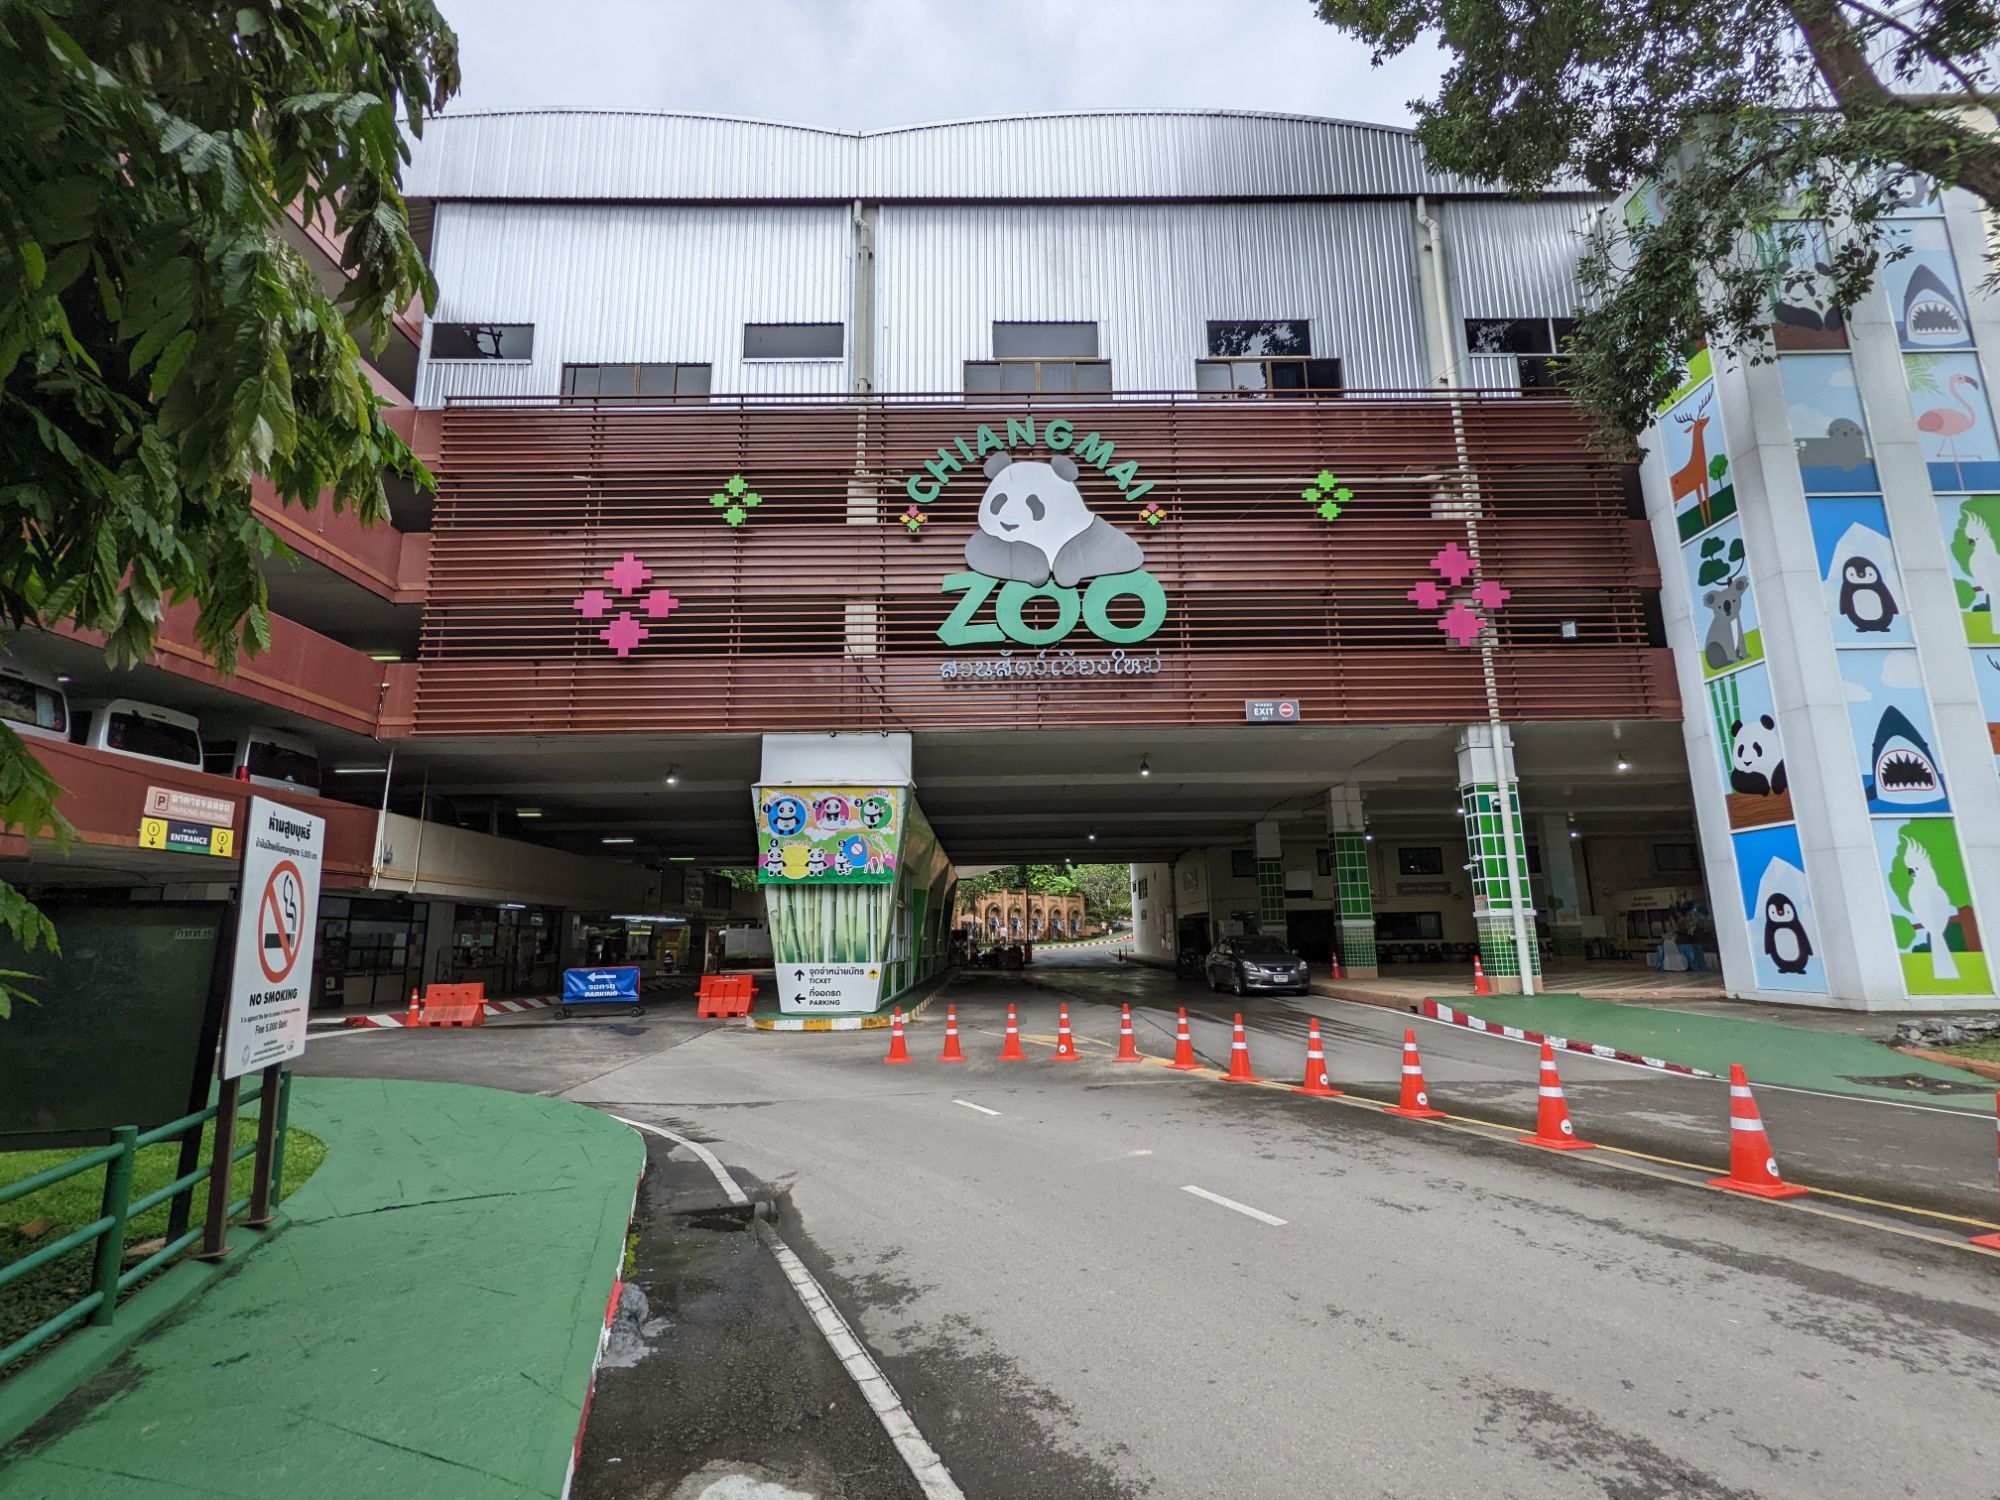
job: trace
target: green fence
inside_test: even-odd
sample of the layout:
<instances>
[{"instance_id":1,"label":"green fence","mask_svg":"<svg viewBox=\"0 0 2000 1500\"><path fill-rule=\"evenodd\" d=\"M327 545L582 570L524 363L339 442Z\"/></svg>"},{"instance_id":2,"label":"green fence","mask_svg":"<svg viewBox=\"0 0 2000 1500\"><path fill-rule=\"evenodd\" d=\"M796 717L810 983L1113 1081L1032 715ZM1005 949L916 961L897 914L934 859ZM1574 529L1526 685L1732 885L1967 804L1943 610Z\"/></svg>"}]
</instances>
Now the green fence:
<instances>
[{"instance_id":1,"label":"green fence","mask_svg":"<svg viewBox=\"0 0 2000 1500\"><path fill-rule=\"evenodd\" d=\"M265 1098L275 1085L270 1070L258 1081L240 1089L226 1083L216 1103L143 1133L132 1126L115 1127L110 1144L89 1150L69 1161L0 1188L0 1206L102 1167L105 1184L98 1218L0 1269L0 1289L63 1257L95 1242L92 1290L0 1350L0 1371L87 1318L95 1326L111 1325L121 1295L204 1239L203 1255L225 1254L227 1223L248 1208L250 1224L267 1223L282 1194L283 1147L293 1076L285 1070L276 1081L276 1110L260 1104L256 1137L236 1146L235 1114L240 1105ZM210 1121L219 1121L207 1158L174 1180L134 1200L131 1196L135 1159L140 1148L199 1135ZM208 1178L211 1200L205 1221L170 1237L165 1245L131 1267L123 1270L129 1220L173 1199L185 1199L186 1210L174 1216L176 1225L191 1217L194 1191ZM215 1211L217 1202L226 1199L231 1167L253 1154L258 1158L252 1193Z\"/></svg>"}]
</instances>

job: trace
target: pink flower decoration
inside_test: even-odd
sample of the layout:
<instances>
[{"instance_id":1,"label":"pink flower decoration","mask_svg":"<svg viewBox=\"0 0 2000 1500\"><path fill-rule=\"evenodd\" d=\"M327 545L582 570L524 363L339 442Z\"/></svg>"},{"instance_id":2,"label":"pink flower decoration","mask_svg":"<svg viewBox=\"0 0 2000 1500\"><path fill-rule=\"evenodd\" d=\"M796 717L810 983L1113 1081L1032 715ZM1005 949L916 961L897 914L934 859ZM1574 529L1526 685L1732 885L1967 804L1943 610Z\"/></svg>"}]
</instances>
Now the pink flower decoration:
<instances>
[{"instance_id":1,"label":"pink flower decoration","mask_svg":"<svg viewBox=\"0 0 2000 1500\"><path fill-rule=\"evenodd\" d=\"M1511 595L1511 591L1505 589L1496 582L1489 579L1482 579L1471 592L1474 599L1488 612L1495 611L1502 607Z\"/></svg>"},{"instance_id":2,"label":"pink flower decoration","mask_svg":"<svg viewBox=\"0 0 2000 1500\"><path fill-rule=\"evenodd\" d=\"M1424 610L1435 610L1441 606L1446 596L1444 590L1430 580L1422 580L1406 594L1406 598Z\"/></svg>"},{"instance_id":3,"label":"pink flower decoration","mask_svg":"<svg viewBox=\"0 0 2000 1500\"><path fill-rule=\"evenodd\" d=\"M667 620L673 610L679 607L683 602L672 595L669 589L655 589L647 597L647 614L649 618Z\"/></svg>"},{"instance_id":4,"label":"pink flower decoration","mask_svg":"<svg viewBox=\"0 0 2000 1500\"><path fill-rule=\"evenodd\" d=\"M1484 627L1484 621L1461 600L1454 603L1438 621L1438 626L1448 634L1456 645L1468 646L1476 641Z\"/></svg>"},{"instance_id":5,"label":"pink flower decoration","mask_svg":"<svg viewBox=\"0 0 2000 1500\"><path fill-rule=\"evenodd\" d=\"M1472 575L1474 568L1473 559L1454 542L1448 545L1433 557L1431 564L1434 570L1455 587Z\"/></svg>"},{"instance_id":6,"label":"pink flower decoration","mask_svg":"<svg viewBox=\"0 0 2000 1500\"><path fill-rule=\"evenodd\" d=\"M627 551L618 562L604 572L602 576L622 596L632 594L654 575L638 561L634 553Z\"/></svg>"},{"instance_id":7,"label":"pink flower decoration","mask_svg":"<svg viewBox=\"0 0 2000 1500\"><path fill-rule=\"evenodd\" d=\"M577 599L573 601L573 606L587 619L601 618L606 614L609 603L608 597L602 590L593 588L587 590Z\"/></svg>"},{"instance_id":8,"label":"pink flower decoration","mask_svg":"<svg viewBox=\"0 0 2000 1500\"><path fill-rule=\"evenodd\" d=\"M620 610L611 625L599 632L600 637L622 658L629 655L632 649L649 637L650 632L636 623L628 612Z\"/></svg>"}]
</instances>

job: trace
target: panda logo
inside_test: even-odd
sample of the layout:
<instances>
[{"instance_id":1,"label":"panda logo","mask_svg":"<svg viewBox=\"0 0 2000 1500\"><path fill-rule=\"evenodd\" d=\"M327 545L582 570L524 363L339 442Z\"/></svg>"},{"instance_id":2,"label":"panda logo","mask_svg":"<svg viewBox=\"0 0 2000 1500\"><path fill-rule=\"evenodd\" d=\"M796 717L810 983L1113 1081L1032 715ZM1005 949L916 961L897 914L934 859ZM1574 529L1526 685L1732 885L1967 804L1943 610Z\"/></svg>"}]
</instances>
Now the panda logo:
<instances>
[{"instance_id":1,"label":"panda logo","mask_svg":"<svg viewBox=\"0 0 2000 1500\"><path fill-rule=\"evenodd\" d=\"M768 846L762 861L762 868L766 875L775 878L782 876L784 869L784 857L780 846L774 842Z\"/></svg>"},{"instance_id":2,"label":"panda logo","mask_svg":"<svg viewBox=\"0 0 2000 1500\"><path fill-rule=\"evenodd\" d=\"M805 866L805 872L808 877L814 878L824 875L828 869L828 861L826 855L822 849L815 847L810 849Z\"/></svg>"},{"instance_id":3,"label":"panda logo","mask_svg":"<svg viewBox=\"0 0 2000 1500\"><path fill-rule=\"evenodd\" d=\"M1867 557L1856 556L1845 560L1841 570L1841 588L1836 608L1857 633L1887 633L1901 609L1882 581L1880 568Z\"/></svg>"},{"instance_id":4,"label":"panda logo","mask_svg":"<svg viewBox=\"0 0 2000 1500\"><path fill-rule=\"evenodd\" d=\"M1791 898L1783 892L1773 892L1765 902L1763 947L1779 974L1805 974L1814 950Z\"/></svg>"},{"instance_id":5,"label":"panda logo","mask_svg":"<svg viewBox=\"0 0 2000 1500\"><path fill-rule=\"evenodd\" d=\"M967 542L965 557L968 567L990 577L1041 586L1052 580L1065 589L1095 576L1132 572L1144 566L1144 553L1135 541L1091 512L1077 487L1078 467L1068 456L1056 454L1047 461L1014 459L1005 451L990 454L983 468L990 482L979 504L979 531Z\"/></svg>"},{"instance_id":6,"label":"panda logo","mask_svg":"<svg viewBox=\"0 0 2000 1500\"><path fill-rule=\"evenodd\" d=\"M787 837L799 833L805 826L807 819L807 806L797 797L783 796L774 799L766 805L765 811L768 825L773 833L781 837Z\"/></svg>"},{"instance_id":7,"label":"panda logo","mask_svg":"<svg viewBox=\"0 0 2000 1500\"><path fill-rule=\"evenodd\" d=\"M836 794L823 797L813 803L813 817L821 828L831 830L848 826L851 820L851 809L847 798Z\"/></svg>"},{"instance_id":8,"label":"panda logo","mask_svg":"<svg viewBox=\"0 0 2000 1500\"><path fill-rule=\"evenodd\" d=\"M870 796L859 800L859 810L864 827L871 831L878 831L887 825L892 815L893 808L888 798L880 796Z\"/></svg>"},{"instance_id":9,"label":"panda logo","mask_svg":"<svg viewBox=\"0 0 2000 1500\"><path fill-rule=\"evenodd\" d=\"M1763 714L1747 725L1743 720L1737 720L1731 725L1730 780L1732 789L1737 793L1758 796L1779 795L1788 790L1782 741L1772 714Z\"/></svg>"}]
</instances>

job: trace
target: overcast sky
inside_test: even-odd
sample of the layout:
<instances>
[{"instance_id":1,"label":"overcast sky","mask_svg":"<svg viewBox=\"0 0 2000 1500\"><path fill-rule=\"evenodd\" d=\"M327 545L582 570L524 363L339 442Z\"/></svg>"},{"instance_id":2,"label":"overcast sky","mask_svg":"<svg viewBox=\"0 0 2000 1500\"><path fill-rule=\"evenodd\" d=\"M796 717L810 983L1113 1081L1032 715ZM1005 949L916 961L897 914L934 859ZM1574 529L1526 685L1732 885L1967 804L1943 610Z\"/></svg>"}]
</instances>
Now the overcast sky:
<instances>
[{"instance_id":1,"label":"overcast sky","mask_svg":"<svg viewBox=\"0 0 2000 1500\"><path fill-rule=\"evenodd\" d=\"M727 114L853 130L997 114L1097 108L1191 107L1266 110L1406 125L1408 100L1430 92L1440 68L1435 53L1407 54L1381 69L1371 68L1367 48L1317 21L1311 0L555 0L438 0L461 39L464 85L453 110L509 110L559 106Z\"/></svg>"}]
</instances>

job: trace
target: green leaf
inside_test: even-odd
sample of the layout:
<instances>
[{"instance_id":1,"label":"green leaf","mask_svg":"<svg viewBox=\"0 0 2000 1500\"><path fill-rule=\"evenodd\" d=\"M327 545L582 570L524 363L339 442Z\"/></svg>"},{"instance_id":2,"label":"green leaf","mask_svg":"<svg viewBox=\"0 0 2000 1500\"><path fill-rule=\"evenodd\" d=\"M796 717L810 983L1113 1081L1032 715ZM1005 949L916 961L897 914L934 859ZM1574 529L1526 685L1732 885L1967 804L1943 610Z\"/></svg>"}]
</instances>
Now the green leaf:
<instances>
[{"instance_id":1,"label":"green leaf","mask_svg":"<svg viewBox=\"0 0 2000 1500\"><path fill-rule=\"evenodd\" d=\"M153 399L158 400L173 382L193 351L196 337L193 330L185 329L169 343L154 369L149 389Z\"/></svg>"}]
</instances>

